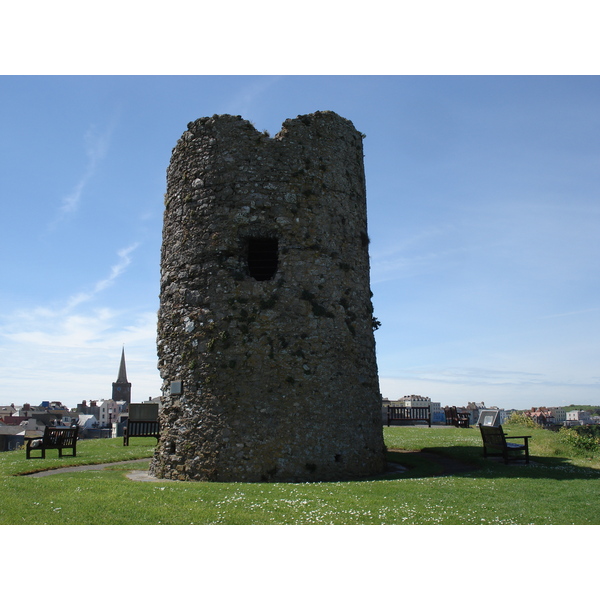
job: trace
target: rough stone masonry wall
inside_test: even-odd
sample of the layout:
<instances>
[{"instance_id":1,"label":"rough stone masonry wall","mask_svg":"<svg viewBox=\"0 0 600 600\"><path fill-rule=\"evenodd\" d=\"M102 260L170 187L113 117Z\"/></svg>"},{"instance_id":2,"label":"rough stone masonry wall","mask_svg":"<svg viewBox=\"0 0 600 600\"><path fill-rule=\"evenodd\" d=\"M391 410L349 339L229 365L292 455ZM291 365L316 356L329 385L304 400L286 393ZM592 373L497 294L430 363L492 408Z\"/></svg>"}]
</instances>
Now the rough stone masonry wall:
<instances>
[{"instance_id":1,"label":"rough stone masonry wall","mask_svg":"<svg viewBox=\"0 0 600 600\"><path fill-rule=\"evenodd\" d=\"M162 434L149 470L160 478L187 480L238 481L322 481L367 476L381 472L385 466L379 389L372 321L362 137L351 122L328 110L284 121L282 129L273 139L240 117L221 115L192 122L177 144L168 169L161 266L161 282L158 339L159 366L166 396L161 414Z\"/></svg>"}]
</instances>

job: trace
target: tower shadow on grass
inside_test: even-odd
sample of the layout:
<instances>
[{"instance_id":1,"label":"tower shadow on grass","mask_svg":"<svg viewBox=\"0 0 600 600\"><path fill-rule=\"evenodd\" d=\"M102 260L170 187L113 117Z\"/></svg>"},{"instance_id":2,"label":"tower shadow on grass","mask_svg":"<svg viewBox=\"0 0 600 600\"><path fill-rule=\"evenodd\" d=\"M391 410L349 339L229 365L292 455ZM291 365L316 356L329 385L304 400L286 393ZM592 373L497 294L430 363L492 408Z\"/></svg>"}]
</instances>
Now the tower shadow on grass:
<instances>
[{"instance_id":1,"label":"tower shadow on grass","mask_svg":"<svg viewBox=\"0 0 600 600\"><path fill-rule=\"evenodd\" d=\"M452 447L438 447L424 448L419 451L406 451L395 449L387 449L388 469L377 479L394 479L451 476L476 478L480 477L491 478L532 478L564 480L585 479L600 479L600 470L589 467L574 466L568 459L561 457L538 457L532 454L528 465L524 459L512 460L507 466L501 457L483 457L482 448L471 446L456 446Z\"/></svg>"}]
</instances>

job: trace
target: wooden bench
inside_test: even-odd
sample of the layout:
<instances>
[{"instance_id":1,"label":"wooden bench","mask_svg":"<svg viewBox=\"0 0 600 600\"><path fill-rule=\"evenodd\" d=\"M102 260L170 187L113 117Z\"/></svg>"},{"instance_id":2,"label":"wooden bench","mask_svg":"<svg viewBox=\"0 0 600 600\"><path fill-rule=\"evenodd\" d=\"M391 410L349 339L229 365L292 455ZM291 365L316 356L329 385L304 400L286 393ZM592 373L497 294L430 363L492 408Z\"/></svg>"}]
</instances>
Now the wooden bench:
<instances>
[{"instance_id":1,"label":"wooden bench","mask_svg":"<svg viewBox=\"0 0 600 600\"><path fill-rule=\"evenodd\" d=\"M427 422L428 426L431 427L431 414L430 407L407 407L387 406L387 426L389 427L391 422L396 421L404 422L409 421L423 421Z\"/></svg>"},{"instance_id":2,"label":"wooden bench","mask_svg":"<svg viewBox=\"0 0 600 600\"><path fill-rule=\"evenodd\" d=\"M35 458L40 458L45 459L45 451L49 449L57 449L60 459L63 455L63 450L68 449L72 449L72 456L76 457L76 446L79 428L78 426L69 428L63 427L52 427L46 426L43 437L28 439L26 447L26 459ZM41 456L31 456L31 452L35 450L41 451Z\"/></svg>"},{"instance_id":3,"label":"wooden bench","mask_svg":"<svg viewBox=\"0 0 600 600\"><path fill-rule=\"evenodd\" d=\"M156 420L150 420L146 421L128 421L123 430L123 446L129 446L129 439L133 437L154 437L159 441L160 431L159 422Z\"/></svg>"},{"instance_id":4,"label":"wooden bench","mask_svg":"<svg viewBox=\"0 0 600 600\"><path fill-rule=\"evenodd\" d=\"M444 408L445 416L447 425L451 425L457 427L469 428L470 415L466 412L458 412L457 408L455 406Z\"/></svg>"},{"instance_id":5,"label":"wooden bench","mask_svg":"<svg viewBox=\"0 0 600 600\"><path fill-rule=\"evenodd\" d=\"M491 426L479 425L483 443L483 451L484 457L493 456L503 456L505 464L509 464L509 460L517 460L521 458L524 451L525 461L529 465L529 456L528 439L533 436L506 436L501 426ZM523 444L507 442L510 439L523 439Z\"/></svg>"}]
</instances>

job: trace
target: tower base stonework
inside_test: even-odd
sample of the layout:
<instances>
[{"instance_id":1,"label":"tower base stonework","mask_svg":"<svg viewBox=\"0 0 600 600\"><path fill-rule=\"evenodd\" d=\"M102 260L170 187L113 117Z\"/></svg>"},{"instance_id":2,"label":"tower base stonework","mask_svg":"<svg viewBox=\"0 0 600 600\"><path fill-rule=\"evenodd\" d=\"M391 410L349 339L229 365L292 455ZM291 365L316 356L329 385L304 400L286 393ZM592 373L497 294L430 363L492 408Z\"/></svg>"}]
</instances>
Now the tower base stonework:
<instances>
[{"instance_id":1,"label":"tower base stonework","mask_svg":"<svg viewBox=\"0 0 600 600\"><path fill-rule=\"evenodd\" d=\"M151 474L166 479L218 481L328 481L373 476L385 470L385 454L371 302L362 137L351 122L328 110L287 120L273 139L240 117L219 114L192 122L175 147L168 170L161 261L161 285L157 344L164 399L161 414L161 436L150 467Z\"/></svg>"}]
</instances>

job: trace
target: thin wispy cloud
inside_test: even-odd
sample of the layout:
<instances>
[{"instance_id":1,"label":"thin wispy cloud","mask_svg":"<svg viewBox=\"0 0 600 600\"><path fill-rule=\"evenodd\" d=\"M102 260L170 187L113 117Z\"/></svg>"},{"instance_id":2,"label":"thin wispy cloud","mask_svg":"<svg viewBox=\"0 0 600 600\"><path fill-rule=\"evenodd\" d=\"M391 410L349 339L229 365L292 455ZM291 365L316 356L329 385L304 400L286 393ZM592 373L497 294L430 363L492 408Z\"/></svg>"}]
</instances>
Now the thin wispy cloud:
<instances>
[{"instance_id":1,"label":"thin wispy cloud","mask_svg":"<svg viewBox=\"0 0 600 600\"><path fill-rule=\"evenodd\" d=\"M58 211L58 215L50 225L51 230L70 214L76 212L80 206L83 195L86 188L96 173L99 165L107 154L110 145L110 141L114 127L114 121L106 130L99 132L95 126L91 126L84 135L84 147L87 160L85 169L80 178L69 193L62 198Z\"/></svg>"},{"instance_id":2,"label":"thin wispy cloud","mask_svg":"<svg viewBox=\"0 0 600 600\"><path fill-rule=\"evenodd\" d=\"M18 327L22 328L28 325L31 333L31 325L44 323L46 328L52 325L53 319L66 318L73 314L74 309L85 302L89 302L102 292L114 284L125 272L133 260L132 255L139 245L137 242L116 252L119 259L115 264L111 266L109 275L94 283L89 291L78 292L70 297L63 306L58 307L46 306L38 306L32 309L20 310L6 317L4 326L0 326L0 335L4 335L13 339L17 336L24 340L29 334L24 331L15 333L13 328ZM97 315L92 319L106 321L110 316L110 311L106 309L99 309ZM8 331L14 332L9 334Z\"/></svg>"},{"instance_id":3,"label":"thin wispy cloud","mask_svg":"<svg viewBox=\"0 0 600 600\"><path fill-rule=\"evenodd\" d=\"M415 248L421 248L437 242L445 236L451 235L455 234L455 226L448 224L425 227L417 231L412 232L410 235L394 241L386 246L379 248L372 253L372 257L377 260L383 260L387 257L396 255L400 253L410 252Z\"/></svg>"},{"instance_id":4,"label":"thin wispy cloud","mask_svg":"<svg viewBox=\"0 0 600 600\"><path fill-rule=\"evenodd\" d=\"M132 261L132 255L139 245L139 243L135 243L127 247L118 251L117 253L119 260L116 264L111 267L110 273L107 277L96 282L91 290L86 292L81 292L71 297L66 304L65 311L69 312L78 305L82 303L90 300L98 294L114 284L117 279L123 274Z\"/></svg>"},{"instance_id":5,"label":"thin wispy cloud","mask_svg":"<svg viewBox=\"0 0 600 600\"><path fill-rule=\"evenodd\" d=\"M561 313L556 314L544 315L537 317L540 319L552 319L589 313L598 312L600 308L596 307L597 308L586 309Z\"/></svg>"},{"instance_id":6,"label":"thin wispy cloud","mask_svg":"<svg viewBox=\"0 0 600 600\"><path fill-rule=\"evenodd\" d=\"M448 270L452 265L458 265L466 257L486 251L489 247L478 245L461 245L454 247L443 247L439 244L433 250L417 253L408 249L404 251L399 249L395 251L386 251L383 256L374 255L371 259L371 282L377 284L396 279L406 278L425 274L442 269ZM426 250L425 246L420 250Z\"/></svg>"},{"instance_id":7,"label":"thin wispy cloud","mask_svg":"<svg viewBox=\"0 0 600 600\"><path fill-rule=\"evenodd\" d=\"M549 382L546 375L538 372L521 371L506 369L499 369L468 367L445 367L441 368L431 367L422 367L411 369L400 369L393 373L393 377L404 379L450 384L471 385L534 385L542 383L558 384L557 381Z\"/></svg>"},{"instance_id":8,"label":"thin wispy cloud","mask_svg":"<svg viewBox=\"0 0 600 600\"><path fill-rule=\"evenodd\" d=\"M112 311L104 309L90 311L86 314L61 315L52 319L39 319L39 313L30 315L28 319L23 319L15 332L5 334L5 337L14 342L21 344L26 344L32 347L43 348L47 351L60 352L66 348L89 348L102 339L106 332L113 327L116 314Z\"/></svg>"},{"instance_id":9,"label":"thin wispy cloud","mask_svg":"<svg viewBox=\"0 0 600 600\"><path fill-rule=\"evenodd\" d=\"M43 351L44 353L59 354L74 349L82 349L89 351L96 349L117 348L124 344L134 344L145 342L153 346L156 333L156 313L150 312L140 313L132 318L132 323L128 325L121 325L122 315L117 312L104 308L98 308L82 313L62 316L51 320L42 320L31 317L27 322L15 327L14 333L6 332L2 335L8 340L29 347L28 354Z\"/></svg>"}]
</instances>

